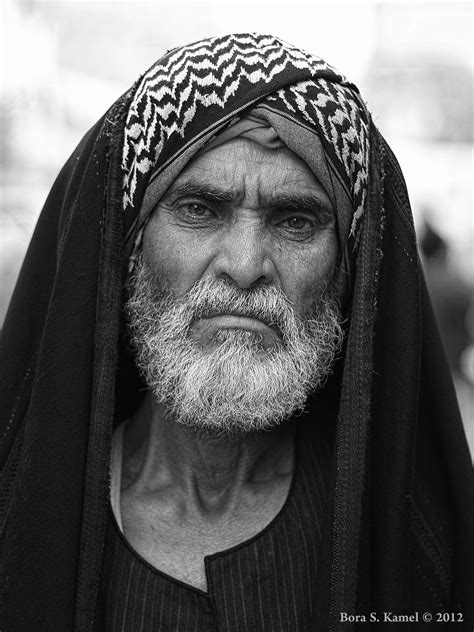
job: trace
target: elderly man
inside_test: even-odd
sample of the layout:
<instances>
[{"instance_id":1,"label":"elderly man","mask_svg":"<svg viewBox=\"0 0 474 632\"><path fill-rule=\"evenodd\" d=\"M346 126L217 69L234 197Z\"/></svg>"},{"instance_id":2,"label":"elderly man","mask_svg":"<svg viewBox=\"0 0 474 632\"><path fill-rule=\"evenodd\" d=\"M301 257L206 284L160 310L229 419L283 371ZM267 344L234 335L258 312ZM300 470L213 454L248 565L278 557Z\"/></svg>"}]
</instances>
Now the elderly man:
<instances>
[{"instance_id":1,"label":"elderly man","mask_svg":"<svg viewBox=\"0 0 474 632\"><path fill-rule=\"evenodd\" d=\"M4 330L2 388L1 620L6 630L244 630L287 631L377 629L394 622L448 621L463 630L472 615L472 473L465 439L418 262L408 199L399 167L352 84L322 60L270 36L237 35L206 40L168 52L123 96L85 137L58 178L47 201L23 267Z\"/></svg>"}]
</instances>

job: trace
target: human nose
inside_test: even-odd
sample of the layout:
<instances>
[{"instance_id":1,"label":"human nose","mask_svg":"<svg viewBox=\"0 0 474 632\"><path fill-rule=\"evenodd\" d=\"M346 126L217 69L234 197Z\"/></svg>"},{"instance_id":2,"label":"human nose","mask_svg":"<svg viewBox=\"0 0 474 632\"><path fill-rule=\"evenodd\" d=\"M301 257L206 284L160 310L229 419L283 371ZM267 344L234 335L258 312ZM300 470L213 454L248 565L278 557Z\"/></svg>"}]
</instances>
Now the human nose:
<instances>
[{"instance_id":1,"label":"human nose","mask_svg":"<svg viewBox=\"0 0 474 632\"><path fill-rule=\"evenodd\" d=\"M260 225L243 221L237 223L232 229L228 230L219 243L219 251L214 264L214 272L218 278L230 280L242 289L250 289L260 284L268 284L273 281L276 273L270 254L268 244Z\"/></svg>"}]
</instances>

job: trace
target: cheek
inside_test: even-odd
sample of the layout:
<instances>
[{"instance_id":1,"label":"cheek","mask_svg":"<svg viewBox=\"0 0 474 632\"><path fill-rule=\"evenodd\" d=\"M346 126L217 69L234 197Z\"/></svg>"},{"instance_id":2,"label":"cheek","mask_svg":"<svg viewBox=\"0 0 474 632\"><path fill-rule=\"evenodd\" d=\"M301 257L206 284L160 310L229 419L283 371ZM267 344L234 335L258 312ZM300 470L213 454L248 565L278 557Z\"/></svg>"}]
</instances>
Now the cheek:
<instances>
[{"instance_id":1,"label":"cheek","mask_svg":"<svg viewBox=\"0 0 474 632\"><path fill-rule=\"evenodd\" d=\"M338 251L337 240L329 239L324 248L320 245L307 250L303 250L298 253L292 253L291 257L282 257L279 265L282 288L300 313L310 307L315 297L333 282L337 261Z\"/></svg>"},{"instance_id":2,"label":"cheek","mask_svg":"<svg viewBox=\"0 0 474 632\"><path fill-rule=\"evenodd\" d=\"M163 278L169 285L180 294L188 291L199 278L204 264L202 253L193 246L193 242L185 239L169 226L160 222L156 219L152 219L144 232L142 247L143 256L145 261L159 278Z\"/></svg>"}]
</instances>

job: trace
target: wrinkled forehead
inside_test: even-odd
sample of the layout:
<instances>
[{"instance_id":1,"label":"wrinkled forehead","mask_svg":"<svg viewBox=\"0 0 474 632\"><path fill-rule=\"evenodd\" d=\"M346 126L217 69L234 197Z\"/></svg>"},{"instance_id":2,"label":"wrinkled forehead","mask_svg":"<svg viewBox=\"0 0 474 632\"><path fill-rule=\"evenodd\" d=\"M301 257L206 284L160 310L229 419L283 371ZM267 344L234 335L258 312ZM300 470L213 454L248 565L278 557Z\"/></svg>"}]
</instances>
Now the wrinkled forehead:
<instances>
[{"instance_id":1,"label":"wrinkled forehead","mask_svg":"<svg viewBox=\"0 0 474 632\"><path fill-rule=\"evenodd\" d=\"M250 138L248 134L235 133L231 136L224 134L194 156L157 203L157 207L181 197L202 198L228 207L253 209L263 213L287 203L291 208L296 209L298 199L307 204L309 199L313 200L315 206L323 208L334 217L334 205L321 183L304 161L277 139L267 142L268 138Z\"/></svg>"}]
</instances>

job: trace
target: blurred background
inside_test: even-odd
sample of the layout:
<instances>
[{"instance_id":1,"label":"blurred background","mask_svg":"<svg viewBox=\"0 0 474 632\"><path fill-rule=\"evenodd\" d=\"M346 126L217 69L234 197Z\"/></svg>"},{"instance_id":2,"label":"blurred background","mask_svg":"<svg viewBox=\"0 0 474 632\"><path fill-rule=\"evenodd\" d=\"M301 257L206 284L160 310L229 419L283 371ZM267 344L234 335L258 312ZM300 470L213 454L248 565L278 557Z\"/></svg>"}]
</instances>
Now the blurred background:
<instances>
[{"instance_id":1,"label":"blurred background","mask_svg":"<svg viewBox=\"0 0 474 632\"><path fill-rule=\"evenodd\" d=\"M474 310L472 289L474 285L473 142L473 10L471 2L315 2L265 2L260 0L235 2L94 1L0 0L0 327L4 317L15 281L42 205L57 173L84 133L134 80L169 48L206 37L232 32L253 31L272 33L324 58L358 84L378 125L397 156L406 177L427 276L452 368L470 446L474 453Z\"/></svg>"}]
</instances>

